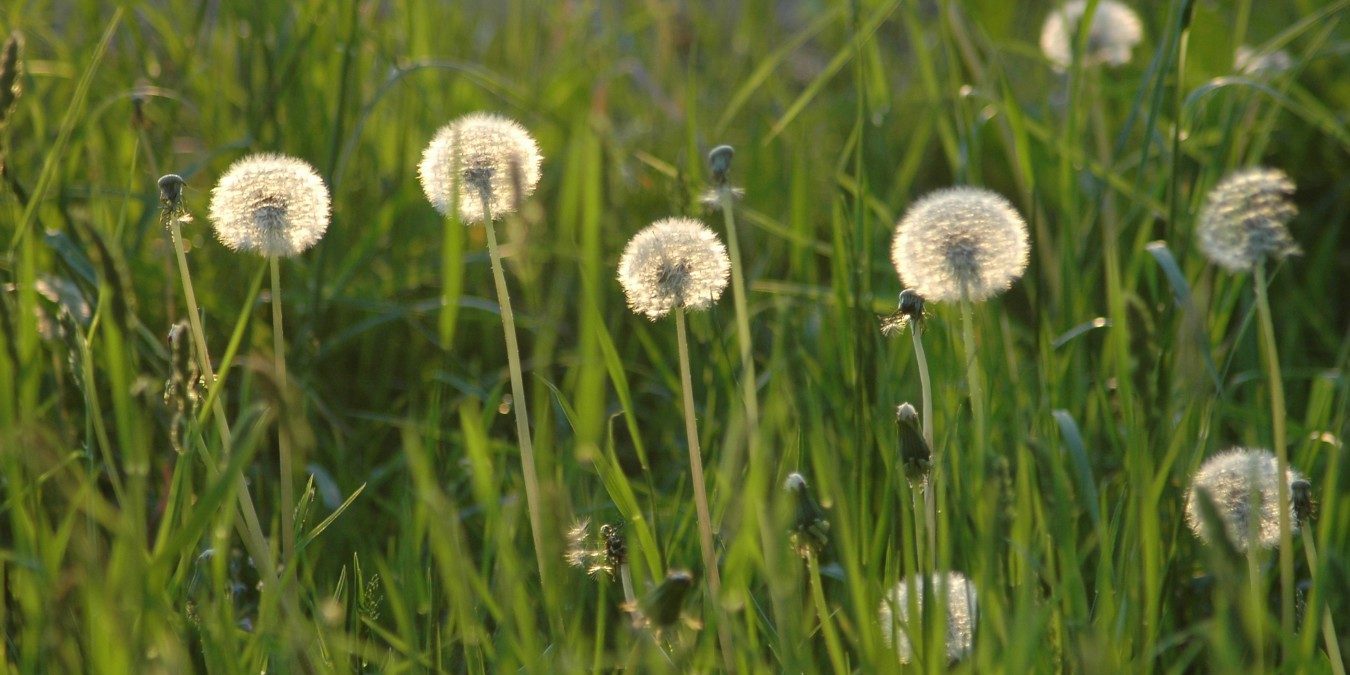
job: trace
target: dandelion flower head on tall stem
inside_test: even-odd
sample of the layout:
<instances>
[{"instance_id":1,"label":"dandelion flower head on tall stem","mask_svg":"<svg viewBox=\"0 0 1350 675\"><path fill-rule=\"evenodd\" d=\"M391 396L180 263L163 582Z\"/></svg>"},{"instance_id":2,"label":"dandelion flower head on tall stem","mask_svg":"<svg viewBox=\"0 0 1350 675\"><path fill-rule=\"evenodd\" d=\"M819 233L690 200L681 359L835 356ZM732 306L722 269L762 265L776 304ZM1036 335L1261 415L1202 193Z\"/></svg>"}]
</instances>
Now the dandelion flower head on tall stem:
<instances>
[{"instance_id":1,"label":"dandelion flower head on tall stem","mask_svg":"<svg viewBox=\"0 0 1350 675\"><path fill-rule=\"evenodd\" d=\"M677 308L693 310L705 309L718 300L727 286L730 264L726 249L715 233L696 220L685 218L667 218L656 222L636 234L625 247L618 268L618 278L632 310L653 320L660 318Z\"/></svg>"},{"instance_id":2,"label":"dandelion flower head on tall stem","mask_svg":"<svg viewBox=\"0 0 1350 675\"><path fill-rule=\"evenodd\" d=\"M1101 0L1097 5L1089 30L1085 52L1085 65L1105 64L1113 66L1121 66L1131 61L1133 48L1141 41L1143 33L1142 23L1137 13L1129 7L1115 0ZM1066 70L1071 65L1079 23L1087 9L1087 0L1071 0L1050 13L1043 26L1040 41L1042 52L1057 70Z\"/></svg>"},{"instance_id":3,"label":"dandelion flower head on tall stem","mask_svg":"<svg viewBox=\"0 0 1350 675\"><path fill-rule=\"evenodd\" d=\"M1278 259L1299 254L1300 250L1287 229L1287 225L1297 213L1297 208L1289 198L1296 190L1293 181L1281 170L1256 167L1235 172L1225 177L1208 194L1196 229L1199 248L1213 262L1231 271L1238 272L1250 270L1268 258Z\"/></svg>"},{"instance_id":4,"label":"dandelion flower head on tall stem","mask_svg":"<svg viewBox=\"0 0 1350 675\"><path fill-rule=\"evenodd\" d=\"M1213 503L1228 539L1238 551L1246 551L1249 547L1272 548L1278 546L1280 537L1279 516L1279 475L1277 458L1266 450L1233 448L1208 459L1195 474L1188 492L1185 510L1187 524L1198 538L1207 543L1215 540L1201 509L1200 494L1205 493ZM1294 485L1305 480L1296 470L1289 469L1284 476L1292 494ZM1297 531L1299 522L1292 522L1292 530Z\"/></svg>"},{"instance_id":5,"label":"dandelion flower head on tall stem","mask_svg":"<svg viewBox=\"0 0 1350 675\"><path fill-rule=\"evenodd\" d=\"M425 194L434 207L444 215L456 205L461 219L467 224L482 222L484 218L483 200L485 194L494 219L515 210L519 202L534 192L539 180L542 157L535 139L518 123L502 116L485 113L472 113L456 119L438 130L424 151L419 167L419 177Z\"/></svg>"},{"instance_id":6,"label":"dandelion flower head on tall stem","mask_svg":"<svg viewBox=\"0 0 1350 675\"><path fill-rule=\"evenodd\" d=\"M978 610L975 586L960 572L940 572L930 575L925 583L920 583L921 577L911 576L903 580L883 599L878 612L883 637L887 644L895 649L901 663L907 664L913 661L914 651L908 635L910 631L918 632L921 621L910 627L911 593L922 618L926 591L934 593L934 597L946 597L947 632L945 639L946 654L949 663L959 661L972 651Z\"/></svg>"},{"instance_id":7,"label":"dandelion flower head on tall stem","mask_svg":"<svg viewBox=\"0 0 1350 675\"><path fill-rule=\"evenodd\" d=\"M964 293L971 301L982 301L1005 291L1026 269L1029 251L1027 226L1015 208L1004 197L986 189L971 187L955 187L936 191L921 198L912 205L898 224L892 244L892 260L902 280L925 299L935 301L961 300Z\"/></svg>"},{"instance_id":8,"label":"dandelion flower head on tall stem","mask_svg":"<svg viewBox=\"0 0 1350 675\"><path fill-rule=\"evenodd\" d=\"M290 257L305 251L320 240L328 228L330 213L329 192L322 179L310 164L297 158L274 154L255 154L242 158L231 165L213 190L209 213L217 238L231 250L252 252L267 257Z\"/></svg>"}]
</instances>

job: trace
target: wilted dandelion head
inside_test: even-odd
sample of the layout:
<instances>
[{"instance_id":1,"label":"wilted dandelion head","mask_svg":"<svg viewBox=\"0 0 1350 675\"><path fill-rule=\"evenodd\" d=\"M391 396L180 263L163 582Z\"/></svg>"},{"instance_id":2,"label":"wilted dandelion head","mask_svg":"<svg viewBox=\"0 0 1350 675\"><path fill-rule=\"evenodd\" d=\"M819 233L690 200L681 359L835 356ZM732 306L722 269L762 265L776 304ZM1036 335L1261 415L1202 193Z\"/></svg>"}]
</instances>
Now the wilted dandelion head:
<instances>
[{"instance_id":1,"label":"wilted dandelion head","mask_svg":"<svg viewBox=\"0 0 1350 675\"><path fill-rule=\"evenodd\" d=\"M907 664L913 660L914 652L909 636L910 631L917 635L921 630L921 620L910 626L911 601L919 609L918 617L923 617L925 593L931 591L937 599L945 596L947 618L946 651L948 662L956 662L968 655L972 649L978 609L974 585L960 572L933 573L925 583L920 583L920 577L911 576L900 582L883 600L879 608L881 629L886 643L895 649L901 662Z\"/></svg>"},{"instance_id":2,"label":"wilted dandelion head","mask_svg":"<svg viewBox=\"0 0 1350 675\"><path fill-rule=\"evenodd\" d=\"M1130 62L1132 49L1142 40L1142 24L1134 9L1114 0L1101 0L1097 5L1089 31L1085 53L1086 65L1105 64L1118 67ZM1071 0L1049 14L1043 26L1040 41L1042 51L1058 71L1067 69L1072 62L1079 22L1087 9L1087 0Z\"/></svg>"},{"instance_id":3,"label":"wilted dandelion head","mask_svg":"<svg viewBox=\"0 0 1350 675\"><path fill-rule=\"evenodd\" d=\"M678 308L695 310L707 308L719 298L727 285L730 264L725 248L715 233L696 220L684 218L667 218L656 222L636 234L625 247L618 269L618 277L633 311L655 320Z\"/></svg>"},{"instance_id":4,"label":"wilted dandelion head","mask_svg":"<svg viewBox=\"0 0 1350 675\"><path fill-rule=\"evenodd\" d=\"M305 251L323 236L329 224L330 202L328 190L323 181L309 164L297 158L273 154L256 154L242 158L231 165L213 190L209 213L217 238L231 250L254 252L264 256L289 257Z\"/></svg>"},{"instance_id":5,"label":"wilted dandelion head","mask_svg":"<svg viewBox=\"0 0 1350 675\"><path fill-rule=\"evenodd\" d=\"M1215 540L1202 510L1200 493L1205 493L1213 503L1228 539L1238 551L1244 551L1253 545L1260 548L1273 548L1279 544L1279 473L1277 458L1268 451L1234 448L1208 459L1194 475L1187 497L1185 513L1187 523L1198 538L1208 543ZM1296 471L1289 469L1285 475L1292 503L1295 484L1307 481ZM1299 522L1291 517L1292 528L1296 532Z\"/></svg>"},{"instance_id":6,"label":"wilted dandelion head","mask_svg":"<svg viewBox=\"0 0 1350 675\"><path fill-rule=\"evenodd\" d=\"M955 187L932 192L915 202L898 224L892 245L892 260L903 282L926 300L940 301L959 300L964 294L974 301L984 300L1005 290L1026 270L1029 248L1026 224L1012 205L1003 197L989 190L971 187Z\"/></svg>"},{"instance_id":7,"label":"wilted dandelion head","mask_svg":"<svg viewBox=\"0 0 1350 675\"><path fill-rule=\"evenodd\" d=\"M1288 231L1287 224L1298 212L1289 198L1295 190L1295 185L1285 173L1279 170L1257 167L1238 171L1227 176L1209 192L1197 226L1197 236L1200 250L1216 264L1234 272L1249 270L1269 257L1278 259L1301 252Z\"/></svg>"},{"instance_id":8,"label":"wilted dandelion head","mask_svg":"<svg viewBox=\"0 0 1350 675\"><path fill-rule=\"evenodd\" d=\"M533 193L540 177L541 156L536 142L526 129L514 121L494 114L472 113L461 117L440 128L424 151L419 167L419 177L428 200L444 215L456 204L462 220L467 224L483 221L485 198L494 219L515 210L519 202Z\"/></svg>"},{"instance_id":9,"label":"wilted dandelion head","mask_svg":"<svg viewBox=\"0 0 1350 675\"><path fill-rule=\"evenodd\" d=\"M1236 49L1234 59L1234 68L1238 73L1257 76L1276 75L1292 68L1292 59L1286 51L1282 50L1271 52L1259 52L1248 45L1241 45Z\"/></svg>"}]
</instances>

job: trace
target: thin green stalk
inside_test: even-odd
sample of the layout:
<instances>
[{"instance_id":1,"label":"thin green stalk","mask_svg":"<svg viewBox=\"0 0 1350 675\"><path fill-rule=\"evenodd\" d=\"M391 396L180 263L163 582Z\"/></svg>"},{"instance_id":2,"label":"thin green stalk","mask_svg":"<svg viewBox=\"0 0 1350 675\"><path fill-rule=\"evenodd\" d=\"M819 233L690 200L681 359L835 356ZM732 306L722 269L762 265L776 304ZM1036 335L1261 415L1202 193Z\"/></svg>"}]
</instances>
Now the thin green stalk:
<instances>
[{"instance_id":1,"label":"thin green stalk","mask_svg":"<svg viewBox=\"0 0 1350 675\"><path fill-rule=\"evenodd\" d=\"M527 396L524 385L513 312L496 237L489 195L485 191L481 196L483 212L483 218L493 274L500 307L505 338L514 410L526 492L527 504L531 525L531 532L541 585L547 587L546 561L542 538L543 530L538 480L527 409Z\"/></svg>"},{"instance_id":2,"label":"thin green stalk","mask_svg":"<svg viewBox=\"0 0 1350 675\"><path fill-rule=\"evenodd\" d=\"M1262 599L1260 566L1258 558L1259 547L1249 544L1246 551L1247 569L1250 595L1249 599L1250 605L1248 614L1249 628L1251 632L1251 640L1255 653L1255 660L1258 672L1263 672L1265 668L1265 661L1264 650L1266 639L1264 626L1266 613L1265 604ZM1256 538L1249 535L1248 542L1255 542Z\"/></svg>"},{"instance_id":3,"label":"thin green stalk","mask_svg":"<svg viewBox=\"0 0 1350 675\"><path fill-rule=\"evenodd\" d=\"M1332 615L1328 606L1324 604L1321 629L1331 666L1334 675L1346 675L1345 663L1340 650L1339 642ZM1310 573L1319 575L1318 559L1315 542L1309 527L1305 525L1301 530L1305 555Z\"/></svg>"},{"instance_id":4,"label":"thin green stalk","mask_svg":"<svg viewBox=\"0 0 1350 675\"><path fill-rule=\"evenodd\" d=\"M700 538L700 546L704 564L710 601L714 608L724 663L729 672L735 672L731 638L721 608L721 583L713 541L711 521L703 471L700 445L695 418L686 323L683 308L676 308L675 313L684 414L691 474Z\"/></svg>"},{"instance_id":5,"label":"thin green stalk","mask_svg":"<svg viewBox=\"0 0 1350 675\"><path fill-rule=\"evenodd\" d=\"M1294 612L1294 575L1289 484L1283 477L1288 473L1288 455L1286 431L1286 409L1280 368L1274 333L1272 316L1268 296L1268 281L1264 263L1255 266L1254 275L1257 309L1263 353L1269 381L1273 434L1277 460L1277 471L1281 479L1277 481L1278 491L1280 543L1279 554L1282 639L1287 643L1293 634Z\"/></svg>"},{"instance_id":6,"label":"thin green stalk","mask_svg":"<svg viewBox=\"0 0 1350 675\"><path fill-rule=\"evenodd\" d=\"M810 577L811 593L813 602L824 638L831 665L835 673L845 673L849 671L841 644L833 623L832 616L823 594L818 562L815 554L812 550L806 556Z\"/></svg>"},{"instance_id":7,"label":"thin green stalk","mask_svg":"<svg viewBox=\"0 0 1350 675\"><path fill-rule=\"evenodd\" d=\"M277 429L278 443L281 511L282 552L281 565L288 565L293 561L295 540L294 525L295 496L294 498L292 454L285 423L279 419ZM285 343L282 312L282 298L280 281L279 260L277 256L269 256L273 334L274 366L276 373L279 400L285 403L289 390L285 353Z\"/></svg>"},{"instance_id":8,"label":"thin green stalk","mask_svg":"<svg viewBox=\"0 0 1350 675\"><path fill-rule=\"evenodd\" d=\"M961 304L962 324L962 334L965 352L968 387L974 421L974 436L975 460L973 466L977 476L982 477L987 445L986 430L987 426L986 417L983 376L978 363L973 322L973 305L963 288ZM979 490L979 482L975 487Z\"/></svg>"},{"instance_id":9,"label":"thin green stalk","mask_svg":"<svg viewBox=\"0 0 1350 675\"><path fill-rule=\"evenodd\" d=\"M922 434L931 454L931 466L929 475L923 486L923 494L925 514L925 527L927 535L927 554L928 572L936 571L936 511L934 485L941 471L941 464L934 441L931 385L927 360L921 337L922 321L917 315L910 322L910 327L916 362L919 372L921 388Z\"/></svg>"},{"instance_id":10,"label":"thin green stalk","mask_svg":"<svg viewBox=\"0 0 1350 675\"><path fill-rule=\"evenodd\" d=\"M727 231L728 254L731 264L732 290L739 350L742 368L742 380L744 404L746 410L747 442L749 461L758 462L758 447L759 411L757 397L757 380L753 356L743 268L739 248L739 241L734 213L734 197L730 185L724 184L718 188L719 201Z\"/></svg>"}]
</instances>

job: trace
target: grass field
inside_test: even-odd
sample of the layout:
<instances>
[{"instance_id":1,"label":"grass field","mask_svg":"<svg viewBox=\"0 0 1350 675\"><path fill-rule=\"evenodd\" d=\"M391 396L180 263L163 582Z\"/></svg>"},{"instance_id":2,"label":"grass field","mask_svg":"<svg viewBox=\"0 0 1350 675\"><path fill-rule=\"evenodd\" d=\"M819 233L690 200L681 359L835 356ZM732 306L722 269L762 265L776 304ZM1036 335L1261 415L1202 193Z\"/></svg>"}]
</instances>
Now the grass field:
<instances>
[{"instance_id":1,"label":"grass field","mask_svg":"<svg viewBox=\"0 0 1350 675\"><path fill-rule=\"evenodd\" d=\"M19 96L0 127L0 621L5 672L893 672L901 666L877 610L902 577L932 571L921 495L902 470L897 404L924 407L911 333L881 334L902 286L889 254L896 223L919 196L950 185L980 185L1007 197L1029 225L1030 265L1006 293L975 305L965 331L959 302L929 302L921 333L931 374L937 569L963 572L979 594L971 651L949 665L937 605L911 628L916 672L1339 672L1350 644L1350 467L1344 448L1350 402L1350 0L1137 0L1144 33L1128 64L1053 66L1038 45L1051 4L981 0L484 1L102 2L94 0L12 0L0 8L0 30L21 35ZM745 290L745 341L732 294L688 318L691 381L721 589L709 595L691 474L676 325L630 312L615 274L621 250L636 231L668 215L698 218L728 241L727 214L700 201L713 182L706 154L720 143L735 147L728 184L745 190L732 209ZM502 317L483 226L441 217L422 192L416 167L437 128L475 110L510 116L536 137L544 157L538 190L496 227L519 336L525 401L512 398ZM227 250L210 231L211 189L234 160L253 152L285 153L312 163L332 194L332 221L318 245L281 263L279 297L264 257ZM1232 446L1278 448L1311 483L1317 513L1280 552L1202 544L1183 517L1190 478L1205 459ZM1267 266L1270 316L1260 312L1261 274L1227 272L1201 255L1194 231L1208 191L1231 171L1257 164L1285 170L1298 186L1290 231L1304 253ZM565 563L569 529L613 525L626 543L628 570L593 574ZM157 180L170 172L184 177L182 239L207 353L174 326L191 312ZM532 530L514 412L527 402L539 485L538 532ZM783 483L799 471L822 509L812 528L826 543L800 558L799 504ZM1289 54L1288 68L1238 74L1233 55L1240 45ZM621 580L629 575L646 625L634 626ZM283 477L279 447L294 459Z\"/></svg>"}]
</instances>

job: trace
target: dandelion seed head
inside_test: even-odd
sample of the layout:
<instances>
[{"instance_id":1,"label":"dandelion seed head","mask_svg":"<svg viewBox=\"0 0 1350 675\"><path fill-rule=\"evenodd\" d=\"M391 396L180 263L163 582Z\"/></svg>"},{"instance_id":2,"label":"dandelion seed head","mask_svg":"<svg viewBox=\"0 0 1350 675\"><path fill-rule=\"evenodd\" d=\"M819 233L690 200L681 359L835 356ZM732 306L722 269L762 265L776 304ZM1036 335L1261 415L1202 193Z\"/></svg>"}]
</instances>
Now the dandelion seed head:
<instances>
[{"instance_id":1,"label":"dandelion seed head","mask_svg":"<svg viewBox=\"0 0 1350 675\"><path fill-rule=\"evenodd\" d=\"M914 202L899 223L892 243L892 260L902 281L926 300L941 301L960 300L965 291L971 301L982 301L1002 292L1021 276L1027 264L1029 249L1027 227L1021 216L1005 198L989 190L971 187L953 187L930 193Z\"/></svg>"},{"instance_id":2,"label":"dandelion seed head","mask_svg":"<svg viewBox=\"0 0 1350 675\"><path fill-rule=\"evenodd\" d=\"M922 618L926 588L940 598L946 596L947 632L945 642L948 662L956 662L968 655L972 650L978 611L975 586L960 572L933 573L924 584L919 583L919 578L912 576L901 581L882 601L878 612L884 641L896 650L901 663L908 664L913 660L914 652L908 633L912 631L918 634L921 629L921 621L916 621L914 627L910 626L910 614L911 594Z\"/></svg>"},{"instance_id":3,"label":"dandelion seed head","mask_svg":"<svg viewBox=\"0 0 1350 675\"><path fill-rule=\"evenodd\" d=\"M1238 551L1246 551L1249 547L1272 548L1279 545L1279 475L1277 458L1266 450L1233 448L1208 459L1194 475L1185 503L1185 516L1188 525L1199 539L1207 543L1213 542L1213 535L1202 514L1199 493L1203 490L1213 502L1228 538ZM1285 476L1292 500L1295 484L1306 480L1296 471L1289 469ZM1296 532L1299 523L1291 518L1292 529Z\"/></svg>"},{"instance_id":4,"label":"dandelion seed head","mask_svg":"<svg viewBox=\"0 0 1350 675\"><path fill-rule=\"evenodd\" d=\"M1260 52L1247 45L1241 45L1236 49L1234 57L1234 69L1239 73L1256 76L1273 76L1289 70L1293 64L1292 59L1288 52L1281 50L1266 53Z\"/></svg>"},{"instance_id":5,"label":"dandelion seed head","mask_svg":"<svg viewBox=\"0 0 1350 675\"><path fill-rule=\"evenodd\" d=\"M1289 198L1295 191L1295 185L1285 173L1279 170L1258 167L1238 171L1227 176L1209 192L1197 226L1198 243L1202 252L1215 263L1231 271L1237 272L1249 270L1267 258L1281 259L1287 256L1300 254L1300 250L1287 229L1287 225L1297 213L1297 208Z\"/></svg>"},{"instance_id":6,"label":"dandelion seed head","mask_svg":"<svg viewBox=\"0 0 1350 675\"><path fill-rule=\"evenodd\" d=\"M660 318L677 308L692 310L706 309L719 298L727 286L730 264L726 250L715 233L696 220L684 218L667 218L656 222L636 234L625 247L618 268L618 277L632 310L653 320Z\"/></svg>"},{"instance_id":7,"label":"dandelion seed head","mask_svg":"<svg viewBox=\"0 0 1350 675\"><path fill-rule=\"evenodd\" d=\"M1090 65L1102 64L1121 66L1131 61L1133 48L1142 40L1142 23L1134 9L1114 0L1101 0L1097 5L1089 31L1085 53L1085 64ZM1044 23L1040 39L1042 52L1057 70L1065 70L1071 65L1079 23L1087 8L1087 0L1072 0L1051 13Z\"/></svg>"},{"instance_id":8,"label":"dandelion seed head","mask_svg":"<svg viewBox=\"0 0 1350 675\"><path fill-rule=\"evenodd\" d=\"M541 155L535 140L521 124L502 116L485 113L472 113L456 119L438 130L425 150L419 166L419 177L425 194L434 207L444 215L456 204L462 220L468 225L484 220L483 200L485 196L494 219L515 210L519 202L534 192L540 177Z\"/></svg>"},{"instance_id":9,"label":"dandelion seed head","mask_svg":"<svg viewBox=\"0 0 1350 675\"><path fill-rule=\"evenodd\" d=\"M256 253L263 256L290 257L305 251L321 239L329 225L330 201L328 189L310 164L297 158L274 154L255 154L242 158L231 165L213 190L209 214L217 238L229 249Z\"/></svg>"}]
</instances>

